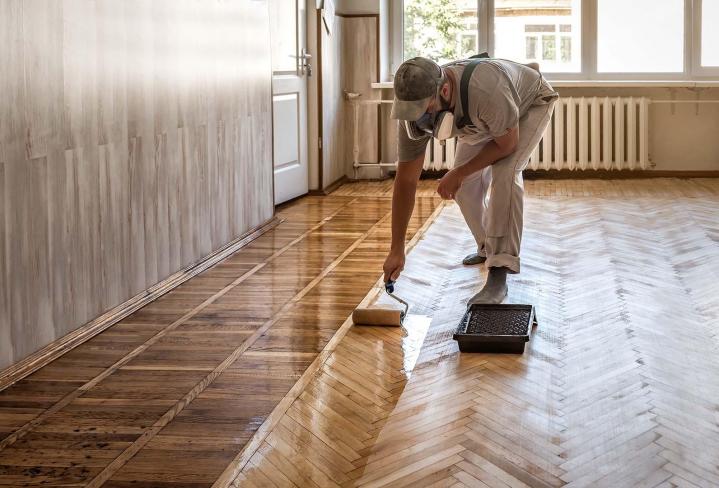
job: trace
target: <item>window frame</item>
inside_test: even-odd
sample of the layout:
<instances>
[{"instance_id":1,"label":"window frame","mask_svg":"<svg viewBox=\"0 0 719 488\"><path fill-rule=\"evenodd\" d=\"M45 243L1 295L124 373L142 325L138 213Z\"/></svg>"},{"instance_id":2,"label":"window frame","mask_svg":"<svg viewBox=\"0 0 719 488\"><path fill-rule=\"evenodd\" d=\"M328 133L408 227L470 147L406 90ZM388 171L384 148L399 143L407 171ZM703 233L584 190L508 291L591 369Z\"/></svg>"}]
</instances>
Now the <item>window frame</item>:
<instances>
[{"instance_id":1,"label":"window frame","mask_svg":"<svg viewBox=\"0 0 719 488\"><path fill-rule=\"evenodd\" d=\"M684 0L684 71L674 73L661 72L619 73L599 73L597 69L598 0L581 0L581 69L578 73L542 71L548 80L587 81L626 81L630 82L645 81L680 81L691 82L716 81L719 74L719 67L701 67L701 54L702 0ZM393 74L403 61L404 50L403 41L403 27L404 0L392 0L390 9L391 45L391 68ZM494 32L494 0L477 0L478 22L478 37L479 51L494 52L494 36L489 34ZM559 55L559 45L556 53Z\"/></svg>"}]
</instances>

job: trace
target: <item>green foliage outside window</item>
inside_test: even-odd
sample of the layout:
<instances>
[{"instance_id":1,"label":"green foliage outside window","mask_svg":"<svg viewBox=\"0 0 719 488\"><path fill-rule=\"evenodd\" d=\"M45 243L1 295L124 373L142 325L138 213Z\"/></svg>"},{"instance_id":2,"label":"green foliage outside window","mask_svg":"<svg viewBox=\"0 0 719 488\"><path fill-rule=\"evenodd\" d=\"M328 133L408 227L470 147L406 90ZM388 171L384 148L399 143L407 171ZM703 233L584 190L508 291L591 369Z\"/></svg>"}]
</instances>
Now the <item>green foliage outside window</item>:
<instances>
[{"instance_id":1,"label":"green foliage outside window","mask_svg":"<svg viewBox=\"0 0 719 488\"><path fill-rule=\"evenodd\" d=\"M454 60L460 57L460 44L458 34L463 28L461 15L454 0L405 0L404 23L404 55L406 59L418 56L423 56L434 60L440 64Z\"/></svg>"}]
</instances>

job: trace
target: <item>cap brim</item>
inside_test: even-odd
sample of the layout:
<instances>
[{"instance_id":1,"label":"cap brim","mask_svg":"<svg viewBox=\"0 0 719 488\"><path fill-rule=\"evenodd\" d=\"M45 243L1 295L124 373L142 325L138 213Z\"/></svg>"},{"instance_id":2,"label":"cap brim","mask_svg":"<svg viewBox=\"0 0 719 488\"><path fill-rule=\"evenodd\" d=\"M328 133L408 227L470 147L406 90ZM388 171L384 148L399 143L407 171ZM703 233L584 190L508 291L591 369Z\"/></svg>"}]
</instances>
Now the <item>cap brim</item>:
<instances>
[{"instance_id":1,"label":"cap brim","mask_svg":"<svg viewBox=\"0 0 719 488\"><path fill-rule=\"evenodd\" d=\"M423 116L432 98L431 96L421 100L406 101L397 99L395 95L390 116L392 119L412 121L416 121Z\"/></svg>"}]
</instances>

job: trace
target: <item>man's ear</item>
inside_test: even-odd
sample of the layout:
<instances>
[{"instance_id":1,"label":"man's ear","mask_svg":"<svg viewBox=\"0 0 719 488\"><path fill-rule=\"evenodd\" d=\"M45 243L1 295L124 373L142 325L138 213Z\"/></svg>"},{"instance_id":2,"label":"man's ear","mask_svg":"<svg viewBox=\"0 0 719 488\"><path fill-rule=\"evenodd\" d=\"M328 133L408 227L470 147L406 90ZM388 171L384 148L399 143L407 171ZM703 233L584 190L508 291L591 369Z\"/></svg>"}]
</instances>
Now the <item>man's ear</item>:
<instances>
[{"instance_id":1,"label":"man's ear","mask_svg":"<svg viewBox=\"0 0 719 488\"><path fill-rule=\"evenodd\" d=\"M450 90L450 83L448 80L442 87L441 92L442 96L446 99L448 98Z\"/></svg>"}]
</instances>

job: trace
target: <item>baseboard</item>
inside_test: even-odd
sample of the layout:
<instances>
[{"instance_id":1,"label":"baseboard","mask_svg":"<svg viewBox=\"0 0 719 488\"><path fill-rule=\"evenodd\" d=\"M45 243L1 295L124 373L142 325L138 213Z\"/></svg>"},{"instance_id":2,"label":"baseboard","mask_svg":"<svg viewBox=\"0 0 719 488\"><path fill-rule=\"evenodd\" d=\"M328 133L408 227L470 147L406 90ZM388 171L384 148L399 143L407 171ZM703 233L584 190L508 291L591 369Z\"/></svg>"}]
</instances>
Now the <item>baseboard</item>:
<instances>
[{"instance_id":1,"label":"baseboard","mask_svg":"<svg viewBox=\"0 0 719 488\"><path fill-rule=\"evenodd\" d=\"M177 272L148 289L53 342L27 357L0 371L0 391L34 372L105 330L134 312L172 290L193 277L218 263L266 232L277 226L283 220L274 217L262 225L246 233L192 265Z\"/></svg>"},{"instance_id":2,"label":"baseboard","mask_svg":"<svg viewBox=\"0 0 719 488\"><path fill-rule=\"evenodd\" d=\"M330 184L322 190L311 190L307 195L314 196L324 196L328 195L334 191L342 185L349 181L348 176L344 175L338 179L334 182Z\"/></svg>"},{"instance_id":3,"label":"baseboard","mask_svg":"<svg viewBox=\"0 0 719 488\"><path fill-rule=\"evenodd\" d=\"M551 179L571 179L575 180L584 179L602 179L606 180L627 179L670 178L719 178L719 171L687 171L647 170L624 170L620 171L602 170L525 170L523 173L524 178L528 180Z\"/></svg>"},{"instance_id":4,"label":"baseboard","mask_svg":"<svg viewBox=\"0 0 719 488\"><path fill-rule=\"evenodd\" d=\"M348 181L348 176L344 175L338 179L334 182L325 187L324 191L327 195L331 193Z\"/></svg>"}]
</instances>

